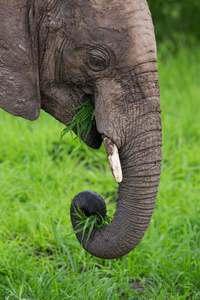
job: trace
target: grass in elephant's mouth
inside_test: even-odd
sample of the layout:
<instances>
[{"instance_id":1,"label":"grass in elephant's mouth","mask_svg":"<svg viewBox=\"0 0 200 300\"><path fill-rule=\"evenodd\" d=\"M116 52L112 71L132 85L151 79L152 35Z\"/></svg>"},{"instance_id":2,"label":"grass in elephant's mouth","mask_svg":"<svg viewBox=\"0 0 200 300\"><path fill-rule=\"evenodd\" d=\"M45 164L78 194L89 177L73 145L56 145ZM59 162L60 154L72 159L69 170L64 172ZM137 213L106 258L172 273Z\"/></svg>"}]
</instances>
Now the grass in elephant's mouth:
<instances>
[{"instance_id":1,"label":"grass in elephant's mouth","mask_svg":"<svg viewBox=\"0 0 200 300\"><path fill-rule=\"evenodd\" d=\"M111 219L111 218L107 213L105 217L103 217L98 213L97 212L94 214L88 217L86 215L78 206L76 210L75 206L74 208L76 216L80 219L77 223L77 227L79 227L78 229L73 232L76 234L82 231L82 243L85 237L86 231L86 229L88 233L87 236L86 241L84 246L87 246L87 243L89 239L94 228L100 228L105 227L110 223Z\"/></svg>"},{"instance_id":2,"label":"grass in elephant's mouth","mask_svg":"<svg viewBox=\"0 0 200 300\"><path fill-rule=\"evenodd\" d=\"M71 110L72 111L78 110L78 111L71 121L66 124L67 127L61 132L61 140L68 132L72 133L73 129L76 129L78 139L79 139L81 146L83 143L83 141L85 141L92 128L95 124L95 111L94 107L91 103L90 98L83 103L79 106ZM85 131L85 134L84 139L82 142L81 136L84 131Z\"/></svg>"}]
</instances>

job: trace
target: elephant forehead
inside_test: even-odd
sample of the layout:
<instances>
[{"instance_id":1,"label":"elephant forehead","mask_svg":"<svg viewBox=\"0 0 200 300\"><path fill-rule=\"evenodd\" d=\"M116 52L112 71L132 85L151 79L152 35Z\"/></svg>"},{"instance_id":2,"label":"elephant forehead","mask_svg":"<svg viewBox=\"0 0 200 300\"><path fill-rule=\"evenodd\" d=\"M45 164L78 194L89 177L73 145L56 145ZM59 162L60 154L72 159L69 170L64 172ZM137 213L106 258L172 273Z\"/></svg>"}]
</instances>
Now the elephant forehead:
<instances>
[{"instance_id":1,"label":"elephant forehead","mask_svg":"<svg viewBox=\"0 0 200 300\"><path fill-rule=\"evenodd\" d=\"M91 5L91 6L95 8L96 9L106 10L110 9L112 10L113 8L121 10L126 10L126 12L133 12L144 8L146 1L147 0L139 0L141 1L135 0L90 0L88 1Z\"/></svg>"},{"instance_id":2,"label":"elephant forehead","mask_svg":"<svg viewBox=\"0 0 200 300\"><path fill-rule=\"evenodd\" d=\"M82 40L85 38L91 39L96 42L104 42L104 43L108 42L119 45L124 37L125 37L124 33L126 33L130 26L129 26L127 18L127 10L125 9L124 2L119 0L120 1L99 1L91 0L87 1L77 0L70 5L66 10L68 15L68 9L70 9L70 19L72 24L71 29L72 36L76 36L76 38Z\"/></svg>"},{"instance_id":3,"label":"elephant forehead","mask_svg":"<svg viewBox=\"0 0 200 300\"><path fill-rule=\"evenodd\" d=\"M132 28L138 27L138 22L140 21L142 22L147 19L151 21L151 17L146 0L101 0L102 1L96 0L91 0L91 4L90 11L93 15L93 19L96 19L100 28L107 28L108 30L113 29L119 32L126 31L131 31ZM84 8L87 10L87 7ZM135 29L132 31L135 32ZM146 16L149 15L149 19L148 16Z\"/></svg>"},{"instance_id":4,"label":"elephant forehead","mask_svg":"<svg viewBox=\"0 0 200 300\"><path fill-rule=\"evenodd\" d=\"M156 60L156 50L154 34L154 29L152 24L151 17L146 0L142 0L138 1L134 0L101 0L91 0L89 1L78 1L79 5L71 7L74 11L71 15L73 25L70 34L73 40L75 40L79 46L82 44L95 44L107 47L114 52L119 68L129 68L149 60ZM150 52L152 57L148 57Z\"/></svg>"}]
</instances>

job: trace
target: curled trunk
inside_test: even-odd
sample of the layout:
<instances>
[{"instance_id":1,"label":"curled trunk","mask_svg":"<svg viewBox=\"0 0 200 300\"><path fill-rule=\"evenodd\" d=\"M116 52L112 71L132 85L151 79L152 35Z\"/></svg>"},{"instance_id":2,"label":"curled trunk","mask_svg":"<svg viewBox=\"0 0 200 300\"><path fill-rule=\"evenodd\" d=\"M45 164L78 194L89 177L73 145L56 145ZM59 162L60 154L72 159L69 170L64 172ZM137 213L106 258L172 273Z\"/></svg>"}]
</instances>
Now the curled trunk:
<instances>
[{"instance_id":1,"label":"curled trunk","mask_svg":"<svg viewBox=\"0 0 200 300\"><path fill-rule=\"evenodd\" d=\"M82 240L82 233L78 233L77 237L79 241L87 251L93 255L101 258L112 259L118 258L127 254L138 245L145 233L149 225L153 213L157 195L159 182L159 177L161 170L161 162L162 158L161 149L162 142L161 133L161 127L160 112L156 111L151 117L149 122L149 115L145 114L138 118L138 124L144 124L136 130L137 134L134 139L134 145L127 144L119 152L122 167L123 177L123 181L119 183L118 194L118 198L114 218L108 226L103 228L95 228L86 245L86 238ZM74 199L71 208L71 218L74 229L77 229L78 219L74 211L78 204L79 208L88 216L97 212L105 217L105 205L103 199L95 193L89 191L85 191L77 195ZM145 125L147 127L145 131L143 129ZM85 237L88 235L86 231Z\"/></svg>"}]
</instances>

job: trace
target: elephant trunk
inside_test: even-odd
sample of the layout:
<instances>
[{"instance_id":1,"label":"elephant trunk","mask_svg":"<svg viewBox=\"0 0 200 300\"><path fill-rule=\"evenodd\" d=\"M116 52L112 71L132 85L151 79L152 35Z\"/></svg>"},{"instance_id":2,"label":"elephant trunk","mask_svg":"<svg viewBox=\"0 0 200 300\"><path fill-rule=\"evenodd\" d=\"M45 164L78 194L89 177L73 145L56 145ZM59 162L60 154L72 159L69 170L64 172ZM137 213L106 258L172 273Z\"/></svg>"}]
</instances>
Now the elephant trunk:
<instances>
[{"instance_id":1,"label":"elephant trunk","mask_svg":"<svg viewBox=\"0 0 200 300\"><path fill-rule=\"evenodd\" d=\"M82 232L77 233L77 237L79 241L88 252L97 257L108 259L114 259L126 255L138 245L145 233L149 225L153 213L157 195L159 182L159 177L161 170L161 162L162 158L161 149L162 142L161 131L161 124L159 104L159 97L151 97L145 100L145 104L150 104L151 112L140 114L134 123L138 125L134 131L134 139L119 149L119 153L123 175L123 179L118 188L118 197L115 214L113 219L107 227L97 228L94 229L87 243L86 242L87 231L85 237L82 241ZM77 194L73 200L71 208L71 218L74 229L78 229L78 216L74 213L77 206L88 216L97 212L105 217L106 211L104 201L98 194L88 191ZM154 106L154 111L151 110Z\"/></svg>"}]
</instances>

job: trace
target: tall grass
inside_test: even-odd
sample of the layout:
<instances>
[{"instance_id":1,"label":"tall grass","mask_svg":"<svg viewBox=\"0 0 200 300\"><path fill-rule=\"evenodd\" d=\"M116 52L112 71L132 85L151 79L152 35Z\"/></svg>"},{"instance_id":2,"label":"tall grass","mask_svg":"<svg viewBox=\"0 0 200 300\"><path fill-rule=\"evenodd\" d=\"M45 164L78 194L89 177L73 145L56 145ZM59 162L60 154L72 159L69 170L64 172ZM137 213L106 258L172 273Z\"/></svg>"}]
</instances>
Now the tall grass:
<instances>
[{"instance_id":1,"label":"tall grass","mask_svg":"<svg viewBox=\"0 0 200 300\"><path fill-rule=\"evenodd\" d=\"M60 134L64 126L43 112L37 121L31 122L11 116L2 110L0 112L0 124L1 128L0 143L0 291L0 299L63 299L161 299L200 299L200 159L200 107L199 103L200 87L199 82L200 66L197 62L200 54L199 50L190 51L184 48L175 58L165 53L159 61L159 67L163 129L163 163L160 188L154 215L147 233L138 247L127 256L116 260L105 260L94 258L82 249L72 232L69 214L70 201L78 192L89 189L100 193L106 200L110 213L114 212L117 186L110 172L104 150L92 153L83 147L74 155L73 150L77 142L66 135L61 142L58 156L55 156Z\"/></svg>"}]
</instances>

